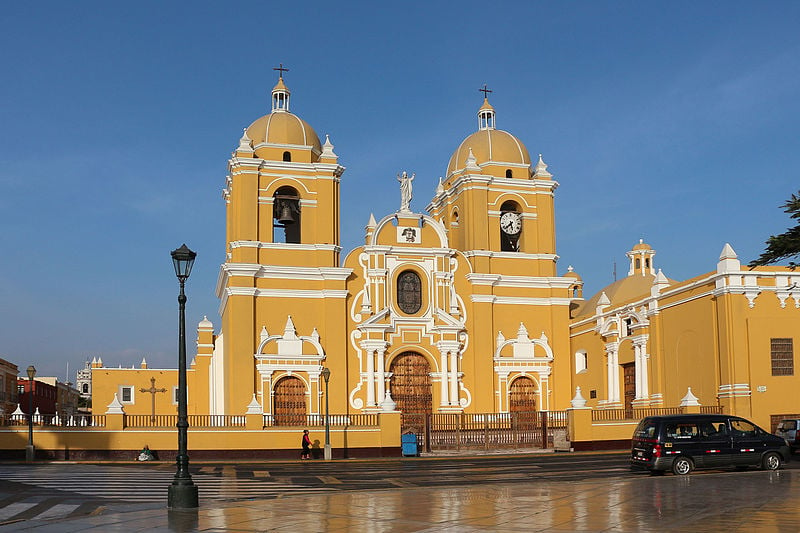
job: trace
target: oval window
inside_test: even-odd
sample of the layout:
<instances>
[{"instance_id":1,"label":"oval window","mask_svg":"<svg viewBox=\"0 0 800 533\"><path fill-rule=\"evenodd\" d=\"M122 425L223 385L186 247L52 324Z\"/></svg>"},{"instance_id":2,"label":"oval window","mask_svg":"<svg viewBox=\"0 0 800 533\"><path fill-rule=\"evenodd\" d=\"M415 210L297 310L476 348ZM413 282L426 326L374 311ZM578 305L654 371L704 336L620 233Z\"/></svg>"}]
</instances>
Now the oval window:
<instances>
[{"instance_id":1,"label":"oval window","mask_svg":"<svg viewBox=\"0 0 800 533\"><path fill-rule=\"evenodd\" d=\"M397 305L402 312L408 314L414 314L418 312L422 305L422 293L421 280L418 274L413 271L408 270L401 273L397 279Z\"/></svg>"}]
</instances>

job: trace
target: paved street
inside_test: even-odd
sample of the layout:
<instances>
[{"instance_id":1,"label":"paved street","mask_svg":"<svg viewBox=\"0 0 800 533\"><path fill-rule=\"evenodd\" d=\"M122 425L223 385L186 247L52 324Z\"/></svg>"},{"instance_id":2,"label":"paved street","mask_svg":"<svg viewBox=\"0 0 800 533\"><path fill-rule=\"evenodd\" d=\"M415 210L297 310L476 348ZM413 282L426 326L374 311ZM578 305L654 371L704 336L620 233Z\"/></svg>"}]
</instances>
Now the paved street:
<instances>
[{"instance_id":1,"label":"paved street","mask_svg":"<svg viewBox=\"0 0 800 533\"><path fill-rule=\"evenodd\" d=\"M80 531L93 528L98 531L297 531L589 531L722 530L797 531L800 527L800 465L777 472L708 471L682 477L629 474L624 454L538 454L521 456L477 457L370 461L284 462L234 465L212 464L192 465L192 475L200 490L201 508L197 513L170 513L165 509L166 489L175 473L173 464L90 465L74 464L0 465L0 531Z\"/></svg>"}]
</instances>

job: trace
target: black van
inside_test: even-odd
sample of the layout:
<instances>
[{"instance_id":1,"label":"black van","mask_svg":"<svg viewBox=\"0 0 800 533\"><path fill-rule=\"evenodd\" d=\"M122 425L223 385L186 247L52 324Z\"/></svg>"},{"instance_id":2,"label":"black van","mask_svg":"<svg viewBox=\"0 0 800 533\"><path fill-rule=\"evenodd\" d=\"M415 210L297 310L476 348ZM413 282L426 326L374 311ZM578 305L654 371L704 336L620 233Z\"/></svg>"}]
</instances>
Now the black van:
<instances>
[{"instance_id":1,"label":"black van","mask_svg":"<svg viewBox=\"0 0 800 533\"><path fill-rule=\"evenodd\" d=\"M642 419L635 430L632 439L631 470L647 470L658 473L669 470L678 475L684 475L696 468L734 467L745 469L750 466L758 466L767 470L775 470L790 459L790 448L785 439L770 434L751 422L736 416L722 415L687 414L680 415L653 416Z\"/></svg>"}]
</instances>

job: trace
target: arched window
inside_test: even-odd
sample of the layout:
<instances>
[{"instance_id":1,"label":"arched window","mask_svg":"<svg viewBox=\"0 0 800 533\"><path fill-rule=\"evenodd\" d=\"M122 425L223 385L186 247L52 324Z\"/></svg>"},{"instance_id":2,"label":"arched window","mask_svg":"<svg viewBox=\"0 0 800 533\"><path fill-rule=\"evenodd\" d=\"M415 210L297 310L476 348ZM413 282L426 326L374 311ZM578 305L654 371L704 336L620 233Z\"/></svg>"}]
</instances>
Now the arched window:
<instances>
[{"instance_id":1,"label":"arched window","mask_svg":"<svg viewBox=\"0 0 800 533\"><path fill-rule=\"evenodd\" d=\"M82 387L82 391L83 393L87 393L89 392L88 388L89 390L88 384L83 384Z\"/></svg>"},{"instance_id":2,"label":"arched window","mask_svg":"<svg viewBox=\"0 0 800 533\"><path fill-rule=\"evenodd\" d=\"M283 161L287 162L291 162L291 153L288 151L284 151L283 154Z\"/></svg>"},{"instance_id":3,"label":"arched window","mask_svg":"<svg viewBox=\"0 0 800 533\"><path fill-rule=\"evenodd\" d=\"M522 229L522 220L519 207L517 203L512 201L506 201L501 205L500 224L500 235L501 251L506 251L515 252L519 251L519 239Z\"/></svg>"},{"instance_id":4,"label":"arched window","mask_svg":"<svg viewBox=\"0 0 800 533\"><path fill-rule=\"evenodd\" d=\"M422 303L422 286L420 277L415 271L407 270L399 274L397 278L397 305L402 312L408 314L415 314L421 309Z\"/></svg>"},{"instance_id":5,"label":"arched window","mask_svg":"<svg viewBox=\"0 0 800 533\"><path fill-rule=\"evenodd\" d=\"M273 242L299 244L301 241L301 223L300 198L297 192L294 188L287 186L283 186L276 191L273 198Z\"/></svg>"},{"instance_id":6,"label":"arched window","mask_svg":"<svg viewBox=\"0 0 800 533\"><path fill-rule=\"evenodd\" d=\"M586 372L588 365L588 358L587 354L583 349L575 353L575 370L576 374Z\"/></svg>"},{"instance_id":7,"label":"arched window","mask_svg":"<svg viewBox=\"0 0 800 533\"><path fill-rule=\"evenodd\" d=\"M505 172L505 177L508 178L512 178L513 176L512 171L511 169L507 169Z\"/></svg>"}]
</instances>

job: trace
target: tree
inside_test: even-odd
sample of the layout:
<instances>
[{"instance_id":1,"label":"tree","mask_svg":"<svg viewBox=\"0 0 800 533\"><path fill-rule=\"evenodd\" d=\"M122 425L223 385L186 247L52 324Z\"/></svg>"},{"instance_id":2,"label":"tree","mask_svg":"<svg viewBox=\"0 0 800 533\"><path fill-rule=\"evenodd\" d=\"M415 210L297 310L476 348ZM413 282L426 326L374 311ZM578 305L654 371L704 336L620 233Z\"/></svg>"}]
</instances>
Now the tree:
<instances>
[{"instance_id":1,"label":"tree","mask_svg":"<svg viewBox=\"0 0 800 533\"><path fill-rule=\"evenodd\" d=\"M785 212L789 214L792 219L798 220L797 224L782 234L770 236L766 243L767 246L764 252L756 259L749 263L749 267L761 266L775 263L784 259L800 256L800 192L793 194L787 202L781 206ZM797 268L800 264L790 260L789 267L793 269Z\"/></svg>"}]
</instances>

